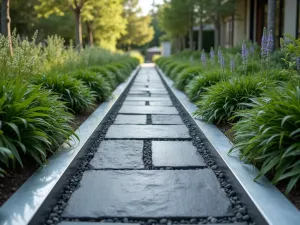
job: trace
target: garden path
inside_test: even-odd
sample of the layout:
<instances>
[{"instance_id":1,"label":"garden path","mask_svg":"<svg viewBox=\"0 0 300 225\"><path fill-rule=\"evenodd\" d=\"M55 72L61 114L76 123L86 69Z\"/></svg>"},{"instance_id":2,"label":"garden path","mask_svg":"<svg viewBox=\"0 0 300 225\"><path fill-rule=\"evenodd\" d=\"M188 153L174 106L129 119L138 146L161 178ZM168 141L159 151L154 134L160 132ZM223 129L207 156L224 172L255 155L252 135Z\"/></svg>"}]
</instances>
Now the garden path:
<instances>
[{"instance_id":1,"label":"garden path","mask_svg":"<svg viewBox=\"0 0 300 225\"><path fill-rule=\"evenodd\" d=\"M83 177L78 188L72 194L62 215L63 220L59 225L95 225L102 224L119 225L117 222L136 224L206 224L227 224L244 225L248 222L236 223L240 221L232 207L232 200L221 186L220 181L207 162L198 151L204 147L202 143L194 141L191 136L191 131L186 124L188 120L180 115L168 91L155 68L152 66L142 67L135 79L123 104L119 111L115 121L109 128L94 157L90 162L89 169L83 173Z\"/></svg>"}]
</instances>

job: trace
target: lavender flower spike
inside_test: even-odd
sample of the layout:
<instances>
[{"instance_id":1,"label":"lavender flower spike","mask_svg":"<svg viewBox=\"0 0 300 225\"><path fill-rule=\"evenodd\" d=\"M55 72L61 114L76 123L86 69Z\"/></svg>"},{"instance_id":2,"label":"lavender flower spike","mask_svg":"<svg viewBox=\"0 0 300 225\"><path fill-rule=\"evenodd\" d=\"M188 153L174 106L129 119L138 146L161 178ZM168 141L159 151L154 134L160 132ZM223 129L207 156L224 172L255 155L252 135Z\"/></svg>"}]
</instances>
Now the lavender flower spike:
<instances>
[{"instance_id":1,"label":"lavender flower spike","mask_svg":"<svg viewBox=\"0 0 300 225\"><path fill-rule=\"evenodd\" d=\"M206 55L204 49L203 49L201 53L201 60L203 65L207 64L206 63Z\"/></svg>"},{"instance_id":2,"label":"lavender flower spike","mask_svg":"<svg viewBox=\"0 0 300 225\"><path fill-rule=\"evenodd\" d=\"M248 56L248 50L246 46L245 42L243 42L242 47L242 56L243 64L246 65L247 64Z\"/></svg>"},{"instance_id":3,"label":"lavender flower spike","mask_svg":"<svg viewBox=\"0 0 300 225\"><path fill-rule=\"evenodd\" d=\"M261 55L262 59L265 59L266 55L267 57L268 51L268 40L266 28L264 28L262 37L261 42Z\"/></svg>"},{"instance_id":4,"label":"lavender flower spike","mask_svg":"<svg viewBox=\"0 0 300 225\"><path fill-rule=\"evenodd\" d=\"M222 57L222 52L219 46L218 51L218 61L219 63Z\"/></svg>"},{"instance_id":5,"label":"lavender flower spike","mask_svg":"<svg viewBox=\"0 0 300 225\"><path fill-rule=\"evenodd\" d=\"M220 59L220 64L223 71L225 67L225 61L223 56L221 54Z\"/></svg>"},{"instance_id":6,"label":"lavender flower spike","mask_svg":"<svg viewBox=\"0 0 300 225\"><path fill-rule=\"evenodd\" d=\"M232 73L235 69L235 62L233 57L231 57L230 62L230 70Z\"/></svg>"}]
</instances>

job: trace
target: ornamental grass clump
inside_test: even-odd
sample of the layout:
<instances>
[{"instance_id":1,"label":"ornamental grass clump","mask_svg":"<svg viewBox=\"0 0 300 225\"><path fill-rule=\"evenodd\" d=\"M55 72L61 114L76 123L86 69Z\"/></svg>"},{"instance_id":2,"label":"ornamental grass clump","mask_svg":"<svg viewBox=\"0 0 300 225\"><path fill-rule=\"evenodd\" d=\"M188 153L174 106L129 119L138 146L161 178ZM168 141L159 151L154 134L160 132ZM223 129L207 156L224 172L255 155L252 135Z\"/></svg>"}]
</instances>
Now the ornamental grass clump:
<instances>
[{"instance_id":1,"label":"ornamental grass clump","mask_svg":"<svg viewBox=\"0 0 300 225\"><path fill-rule=\"evenodd\" d=\"M0 174L4 172L4 169L14 167L18 164L23 165L23 160L24 156L30 156L40 164L46 159L48 151L52 151L59 146L72 135L74 134L73 130L70 124L73 117L68 111L66 105L61 101L59 97L52 92L43 89L39 86L25 84L19 81L2 81L0 83L0 168Z\"/></svg>"},{"instance_id":2,"label":"ornamental grass clump","mask_svg":"<svg viewBox=\"0 0 300 225\"><path fill-rule=\"evenodd\" d=\"M170 74L170 78L174 80L177 78L178 74L179 74L184 70L190 67L191 65L187 63L178 63L178 65L172 70Z\"/></svg>"},{"instance_id":3,"label":"ornamental grass clump","mask_svg":"<svg viewBox=\"0 0 300 225\"><path fill-rule=\"evenodd\" d=\"M94 92L87 86L81 81L74 78L68 74L50 74L46 75L37 76L32 82L34 84L41 85L43 88L48 89L55 93L59 95L61 100L67 103L67 106L75 112L88 111L92 109L96 100L96 96Z\"/></svg>"},{"instance_id":4,"label":"ornamental grass clump","mask_svg":"<svg viewBox=\"0 0 300 225\"><path fill-rule=\"evenodd\" d=\"M185 90L185 88L193 78L199 75L203 70L201 67L195 66L193 67L191 67L184 70L178 75L175 81L175 86L180 90Z\"/></svg>"},{"instance_id":5,"label":"ornamental grass clump","mask_svg":"<svg viewBox=\"0 0 300 225\"><path fill-rule=\"evenodd\" d=\"M168 64L169 65L166 65L165 73L168 77L169 76L171 75L171 71L178 65L178 62L174 61L173 62Z\"/></svg>"},{"instance_id":6,"label":"ornamental grass clump","mask_svg":"<svg viewBox=\"0 0 300 225\"><path fill-rule=\"evenodd\" d=\"M200 116L204 120L209 122L218 123L225 122L234 115L235 111L236 112L250 107L246 103L250 103L252 98L260 97L263 92L267 88L272 85L272 82L257 76L242 76L233 78L226 81L222 81L206 89L206 92L202 94L200 101L197 102L198 109L195 113L195 115ZM235 118L237 121L238 117Z\"/></svg>"},{"instance_id":7,"label":"ornamental grass clump","mask_svg":"<svg viewBox=\"0 0 300 225\"><path fill-rule=\"evenodd\" d=\"M114 89L118 84L117 79L114 73L113 73L109 70L106 68L102 66L94 66L92 67L88 67L87 69L93 72L95 72L99 74L105 78L109 83L111 88Z\"/></svg>"},{"instance_id":8,"label":"ornamental grass clump","mask_svg":"<svg viewBox=\"0 0 300 225\"><path fill-rule=\"evenodd\" d=\"M285 192L289 193L299 180L300 176L300 159L299 155L300 151L300 86L287 85L287 86L270 90L260 98L251 102L251 109L244 110L237 113L237 117L241 118L232 128L234 135L234 146L232 150L240 150L240 157L247 162L254 164L261 170L257 178L270 172L273 176L273 184L283 180L289 181Z\"/></svg>"},{"instance_id":9,"label":"ornamental grass clump","mask_svg":"<svg viewBox=\"0 0 300 225\"><path fill-rule=\"evenodd\" d=\"M126 74L123 73L116 65L108 64L109 65L105 65L104 68L108 69L111 73L113 73L116 78L116 80L118 84L121 83L126 80L126 76L127 78Z\"/></svg>"},{"instance_id":10,"label":"ornamental grass clump","mask_svg":"<svg viewBox=\"0 0 300 225\"><path fill-rule=\"evenodd\" d=\"M220 69L204 72L195 77L190 81L185 90L188 96L191 101L196 102L200 99L201 95L206 91L207 87L214 85L218 82L222 80L226 80L230 78L231 74L227 72L223 73Z\"/></svg>"},{"instance_id":11,"label":"ornamental grass clump","mask_svg":"<svg viewBox=\"0 0 300 225\"><path fill-rule=\"evenodd\" d=\"M96 94L98 102L102 102L108 99L111 94L111 89L110 85L106 80L106 79L99 74L92 72L88 70L79 70L72 73L71 74L72 76L78 80L80 80L87 86Z\"/></svg>"}]
</instances>

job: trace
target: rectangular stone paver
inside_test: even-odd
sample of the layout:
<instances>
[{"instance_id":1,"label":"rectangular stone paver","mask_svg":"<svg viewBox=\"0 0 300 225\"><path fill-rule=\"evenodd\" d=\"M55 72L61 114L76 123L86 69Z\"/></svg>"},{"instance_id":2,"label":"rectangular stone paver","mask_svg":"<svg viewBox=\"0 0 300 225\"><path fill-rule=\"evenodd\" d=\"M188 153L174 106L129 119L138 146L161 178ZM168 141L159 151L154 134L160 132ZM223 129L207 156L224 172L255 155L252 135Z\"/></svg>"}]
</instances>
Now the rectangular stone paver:
<instances>
[{"instance_id":1,"label":"rectangular stone paver","mask_svg":"<svg viewBox=\"0 0 300 225\"><path fill-rule=\"evenodd\" d=\"M213 172L209 169L202 169L200 170L150 170L128 171L88 171L84 172L79 188L74 191L70 198L62 216L66 218L82 218L129 217L147 218L192 217L225 216L232 214L231 203L221 189L218 181Z\"/></svg>"},{"instance_id":2,"label":"rectangular stone paver","mask_svg":"<svg viewBox=\"0 0 300 225\"><path fill-rule=\"evenodd\" d=\"M126 99L126 101L171 101L170 98L165 96L166 97L138 97L128 96Z\"/></svg>"},{"instance_id":3,"label":"rectangular stone paver","mask_svg":"<svg viewBox=\"0 0 300 225\"><path fill-rule=\"evenodd\" d=\"M152 138L190 138L190 136L187 127L184 125L111 125L108 130L106 136L106 138L139 138L143 139Z\"/></svg>"},{"instance_id":4,"label":"rectangular stone paver","mask_svg":"<svg viewBox=\"0 0 300 225\"><path fill-rule=\"evenodd\" d=\"M206 166L203 159L197 151L196 147L191 142L187 141L152 141L152 156L153 166L156 167L201 167Z\"/></svg>"},{"instance_id":5,"label":"rectangular stone paver","mask_svg":"<svg viewBox=\"0 0 300 225\"><path fill-rule=\"evenodd\" d=\"M178 112L175 107L171 107L155 106L122 106L119 112L119 113L130 114L178 114Z\"/></svg>"},{"instance_id":6,"label":"rectangular stone paver","mask_svg":"<svg viewBox=\"0 0 300 225\"><path fill-rule=\"evenodd\" d=\"M180 116L178 115L152 115L152 124L184 124Z\"/></svg>"},{"instance_id":7,"label":"rectangular stone paver","mask_svg":"<svg viewBox=\"0 0 300 225\"><path fill-rule=\"evenodd\" d=\"M143 159L143 141L135 140L109 140L107 141L103 141L100 145L94 157L90 163L93 169L135 169L140 168L138 169L144 168Z\"/></svg>"},{"instance_id":8,"label":"rectangular stone paver","mask_svg":"<svg viewBox=\"0 0 300 225\"><path fill-rule=\"evenodd\" d=\"M115 120L114 124L146 124L146 115L117 115L116 119Z\"/></svg>"},{"instance_id":9,"label":"rectangular stone paver","mask_svg":"<svg viewBox=\"0 0 300 225\"><path fill-rule=\"evenodd\" d=\"M123 105L137 105L135 106L139 105L142 106L146 105L146 101L125 101L124 100Z\"/></svg>"},{"instance_id":10,"label":"rectangular stone paver","mask_svg":"<svg viewBox=\"0 0 300 225\"><path fill-rule=\"evenodd\" d=\"M149 105L152 106L173 106L173 103L170 101L149 101Z\"/></svg>"}]
</instances>

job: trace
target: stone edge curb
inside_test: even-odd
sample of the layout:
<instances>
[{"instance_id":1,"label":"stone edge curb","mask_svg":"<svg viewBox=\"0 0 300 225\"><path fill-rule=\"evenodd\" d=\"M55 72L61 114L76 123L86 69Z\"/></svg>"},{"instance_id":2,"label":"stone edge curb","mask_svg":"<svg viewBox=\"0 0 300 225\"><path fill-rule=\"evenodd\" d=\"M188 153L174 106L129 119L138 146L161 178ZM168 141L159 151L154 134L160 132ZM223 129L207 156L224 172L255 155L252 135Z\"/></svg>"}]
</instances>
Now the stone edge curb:
<instances>
[{"instance_id":1,"label":"stone edge curb","mask_svg":"<svg viewBox=\"0 0 300 225\"><path fill-rule=\"evenodd\" d=\"M228 156L228 152L231 148L232 144L228 138L213 124L209 124L194 117L193 114L197 108L195 104L191 103L185 94L174 87L174 82L163 73L156 65L155 67L165 82L169 87L185 109L194 120L199 128L230 170L254 204L260 212L269 225L298 225L300 220L300 213L296 207L265 177L263 177L256 182L253 181L258 174L258 169L253 166L254 165L245 164L239 160L237 152L232 153Z\"/></svg>"},{"instance_id":2,"label":"stone edge curb","mask_svg":"<svg viewBox=\"0 0 300 225\"><path fill-rule=\"evenodd\" d=\"M111 98L107 101L102 103L84 122L75 132L81 140L79 141L74 138L70 141L71 147L65 143L61 146L55 154L48 159L47 164L38 169L0 208L0 225L27 225L34 216L65 172L90 137L119 98L126 89L128 85L139 71L142 66L138 66L131 74L126 81L119 85L114 91Z\"/></svg>"}]
</instances>

